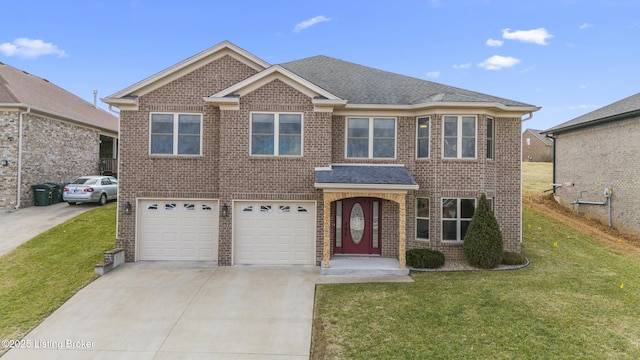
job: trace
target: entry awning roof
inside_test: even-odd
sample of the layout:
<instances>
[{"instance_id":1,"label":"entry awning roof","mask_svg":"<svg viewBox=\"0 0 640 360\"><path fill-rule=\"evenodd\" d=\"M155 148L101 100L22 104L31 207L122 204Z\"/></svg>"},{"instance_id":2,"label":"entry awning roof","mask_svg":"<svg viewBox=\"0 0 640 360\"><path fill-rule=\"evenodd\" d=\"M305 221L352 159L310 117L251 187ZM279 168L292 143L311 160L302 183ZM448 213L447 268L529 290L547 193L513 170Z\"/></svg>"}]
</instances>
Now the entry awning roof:
<instances>
[{"instance_id":1,"label":"entry awning roof","mask_svg":"<svg viewBox=\"0 0 640 360\"><path fill-rule=\"evenodd\" d=\"M399 190L416 190L420 187L404 165L339 165L335 164L328 168L315 168L315 187L321 189L343 188L344 189L376 189Z\"/></svg>"}]
</instances>

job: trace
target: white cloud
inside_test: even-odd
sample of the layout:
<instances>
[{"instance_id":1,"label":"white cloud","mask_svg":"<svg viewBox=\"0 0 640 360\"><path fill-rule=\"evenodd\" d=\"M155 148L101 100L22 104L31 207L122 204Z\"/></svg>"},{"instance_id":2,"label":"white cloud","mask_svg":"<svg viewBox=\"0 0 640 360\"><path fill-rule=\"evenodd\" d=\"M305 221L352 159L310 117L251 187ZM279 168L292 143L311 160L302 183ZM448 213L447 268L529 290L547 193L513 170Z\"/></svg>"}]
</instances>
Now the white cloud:
<instances>
[{"instance_id":1,"label":"white cloud","mask_svg":"<svg viewBox=\"0 0 640 360\"><path fill-rule=\"evenodd\" d=\"M523 42L532 43L540 45L547 45L547 40L553 37L553 35L549 34L545 28L541 28L529 30L519 30L511 32L511 29L507 28L502 30L504 39L517 40Z\"/></svg>"},{"instance_id":2,"label":"white cloud","mask_svg":"<svg viewBox=\"0 0 640 360\"><path fill-rule=\"evenodd\" d=\"M491 39L491 38L486 41L486 45L492 47L499 47L503 45L504 41L500 40Z\"/></svg>"},{"instance_id":3,"label":"white cloud","mask_svg":"<svg viewBox=\"0 0 640 360\"><path fill-rule=\"evenodd\" d=\"M48 55L55 55L60 58L68 56L65 51L60 49L55 45L51 43L47 43L42 40L25 38L17 38L11 43L7 43L7 42L0 44L0 53L10 57L14 56L23 58L34 59L41 56Z\"/></svg>"},{"instance_id":4,"label":"white cloud","mask_svg":"<svg viewBox=\"0 0 640 360\"><path fill-rule=\"evenodd\" d=\"M574 105L568 106L568 109L571 110L580 110L587 109L595 107L594 105L586 105L583 104L579 105Z\"/></svg>"},{"instance_id":5,"label":"white cloud","mask_svg":"<svg viewBox=\"0 0 640 360\"><path fill-rule=\"evenodd\" d=\"M500 70L504 68L513 67L521 61L519 59L512 57L507 57L495 55L478 64L478 66L487 70Z\"/></svg>"},{"instance_id":6,"label":"white cloud","mask_svg":"<svg viewBox=\"0 0 640 360\"><path fill-rule=\"evenodd\" d=\"M466 64L462 64L456 65L455 63L452 67L457 70L467 69L471 67L471 63L464 63Z\"/></svg>"},{"instance_id":7,"label":"white cloud","mask_svg":"<svg viewBox=\"0 0 640 360\"><path fill-rule=\"evenodd\" d=\"M581 30L593 27L593 25L589 23L585 23L587 22L584 23L578 27L580 28L578 29L582 29Z\"/></svg>"},{"instance_id":8,"label":"white cloud","mask_svg":"<svg viewBox=\"0 0 640 360\"><path fill-rule=\"evenodd\" d=\"M440 72L438 71L431 71L433 72L428 72L425 74L427 78L434 79L439 77L440 76Z\"/></svg>"},{"instance_id":9,"label":"white cloud","mask_svg":"<svg viewBox=\"0 0 640 360\"><path fill-rule=\"evenodd\" d=\"M310 19L301 22L296 25L294 29L294 32L299 32L310 27L319 23L324 22L330 21L333 19L323 16L317 16Z\"/></svg>"}]
</instances>

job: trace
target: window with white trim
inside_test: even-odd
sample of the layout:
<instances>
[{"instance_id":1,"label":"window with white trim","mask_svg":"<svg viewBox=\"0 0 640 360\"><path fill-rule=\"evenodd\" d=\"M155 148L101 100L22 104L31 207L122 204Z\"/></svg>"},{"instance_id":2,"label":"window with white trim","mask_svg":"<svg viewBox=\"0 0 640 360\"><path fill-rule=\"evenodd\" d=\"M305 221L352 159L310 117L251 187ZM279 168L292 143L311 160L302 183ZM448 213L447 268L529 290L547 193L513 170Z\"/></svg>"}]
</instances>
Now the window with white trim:
<instances>
[{"instance_id":1,"label":"window with white trim","mask_svg":"<svg viewBox=\"0 0 640 360\"><path fill-rule=\"evenodd\" d=\"M150 154L157 155L201 155L202 114L155 113L152 112L150 122Z\"/></svg>"},{"instance_id":2,"label":"window with white trim","mask_svg":"<svg viewBox=\"0 0 640 360\"><path fill-rule=\"evenodd\" d=\"M494 157L494 122L493 118L487 118L487 122L486 147L487 151L486 155L487 159L493 159Z\"/></svg>"},{"instance_id":3,"label":"window with white trim","mask_svg":"<svg viewBox=\"0 0 640 360\"><path fill-rule=\"evenodd\" d=\"M395 158L396 136L396 118L347 118L346 123L346 158L387 158L391 159Z\"/></svg>"},{"instance_id":4,"label":"window with white trim","mask_svg":"<svg viewBox=\"0 0 640 360\"><path fill-rule=\"evenodd\" d=\"M476 198L442 198L442 241L463 241L468 228L476 208Z\"/></svg>"},{"instance_id":5,"label":"window with white trim","mask_svg":"<svg viewBox=\"0 0 640 360\"><path fill-rule=\"evenodd\" d=\"M251 155L286 156L302 156L303 138L302 133L303 125L302 114L288 113L251 113L251 147L250 151Z\"/></svg>"},{"instance_id":6,"label":"window with white trim","mask_svg":"<svg viewBox=\"0 0 640 360\"><path fill-rule=\"evenodd\" d=\"M429 158L430 136L430 117L422 117L417 119L417 158Z\"/></svg>"},{"instance_id":7,"label":"window with white trim","mask_svg":"<svg viewBox=\"0 0 640 360\"><path fill-rule=\"evenodd\" d=\"M457 116L445 115L443 118L443 158L476 158L476 116Z\"/></svg>"},{"instance_id":8,"label":"window with white trim","mask_svg":"<svg viewBox=\"0 0 640 360\"><path fill-rule=\"evenodd\" d=\"M430 229L429 214L429 198L422 198L418 197L416 200L416 238L423 240L429 240Z\"/></svg>"}]
</instances>

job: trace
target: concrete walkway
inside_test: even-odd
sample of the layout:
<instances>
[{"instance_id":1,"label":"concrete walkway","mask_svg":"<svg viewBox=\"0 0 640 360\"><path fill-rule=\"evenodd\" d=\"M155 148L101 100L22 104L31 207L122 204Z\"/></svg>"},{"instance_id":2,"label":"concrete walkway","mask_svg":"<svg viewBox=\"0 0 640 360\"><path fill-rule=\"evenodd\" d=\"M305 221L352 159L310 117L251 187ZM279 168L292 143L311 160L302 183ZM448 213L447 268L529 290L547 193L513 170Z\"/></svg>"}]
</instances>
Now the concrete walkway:
<instances>
[{"instance_id":1,"label":"concrete walkway","mask_svg":"<svg viewBox=\"0 0 640 360\"><path fill-rule=\"evenodd\" d=\"M199 263L139 262L126 264L98 279L79 292L24 338L25 349L12 348L3 356L3 360L22 359L200 359L309 359L315 285L319 276L319 267L303 266L264 267L245 266L223 267Z\"/></svg>"},{"instance_id":2,"label":"concrete walkway","mask_svg":"<svg viewBox=\"0 0 640 360\"><path fill-rule=\"evenodd\" d=\"M0 256L6 254L37 235L82 213L96 208L97 204L79 204L75 206L69 206L65 201L51 206L34 206L21 209L11 212L0 210Z\"/></svg>"}]
</instances>

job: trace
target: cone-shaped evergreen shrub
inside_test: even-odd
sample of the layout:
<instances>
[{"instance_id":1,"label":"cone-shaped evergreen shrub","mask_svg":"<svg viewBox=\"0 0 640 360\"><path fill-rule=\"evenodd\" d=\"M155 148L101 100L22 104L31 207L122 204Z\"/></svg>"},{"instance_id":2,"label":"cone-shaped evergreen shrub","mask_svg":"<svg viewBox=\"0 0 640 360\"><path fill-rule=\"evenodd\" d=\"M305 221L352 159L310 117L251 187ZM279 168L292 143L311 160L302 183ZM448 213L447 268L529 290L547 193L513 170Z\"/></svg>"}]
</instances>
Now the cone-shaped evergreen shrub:
<instances>
[{"instance_id":1,"label":"cone-shaped evergreen shrub","mask_svg":"<svg viewBox=\"0 0 640 360\"><path fill-rule=\"evenodd\" d=\"M500 264L502 259L503 249L503 239L502 234L494 214L490 207L489 201L483 193L478 206L475 210L473 217L464 238L463 248L466 259L470 265L486 269L497 268Z\"/></svg>"}]
</instances>

